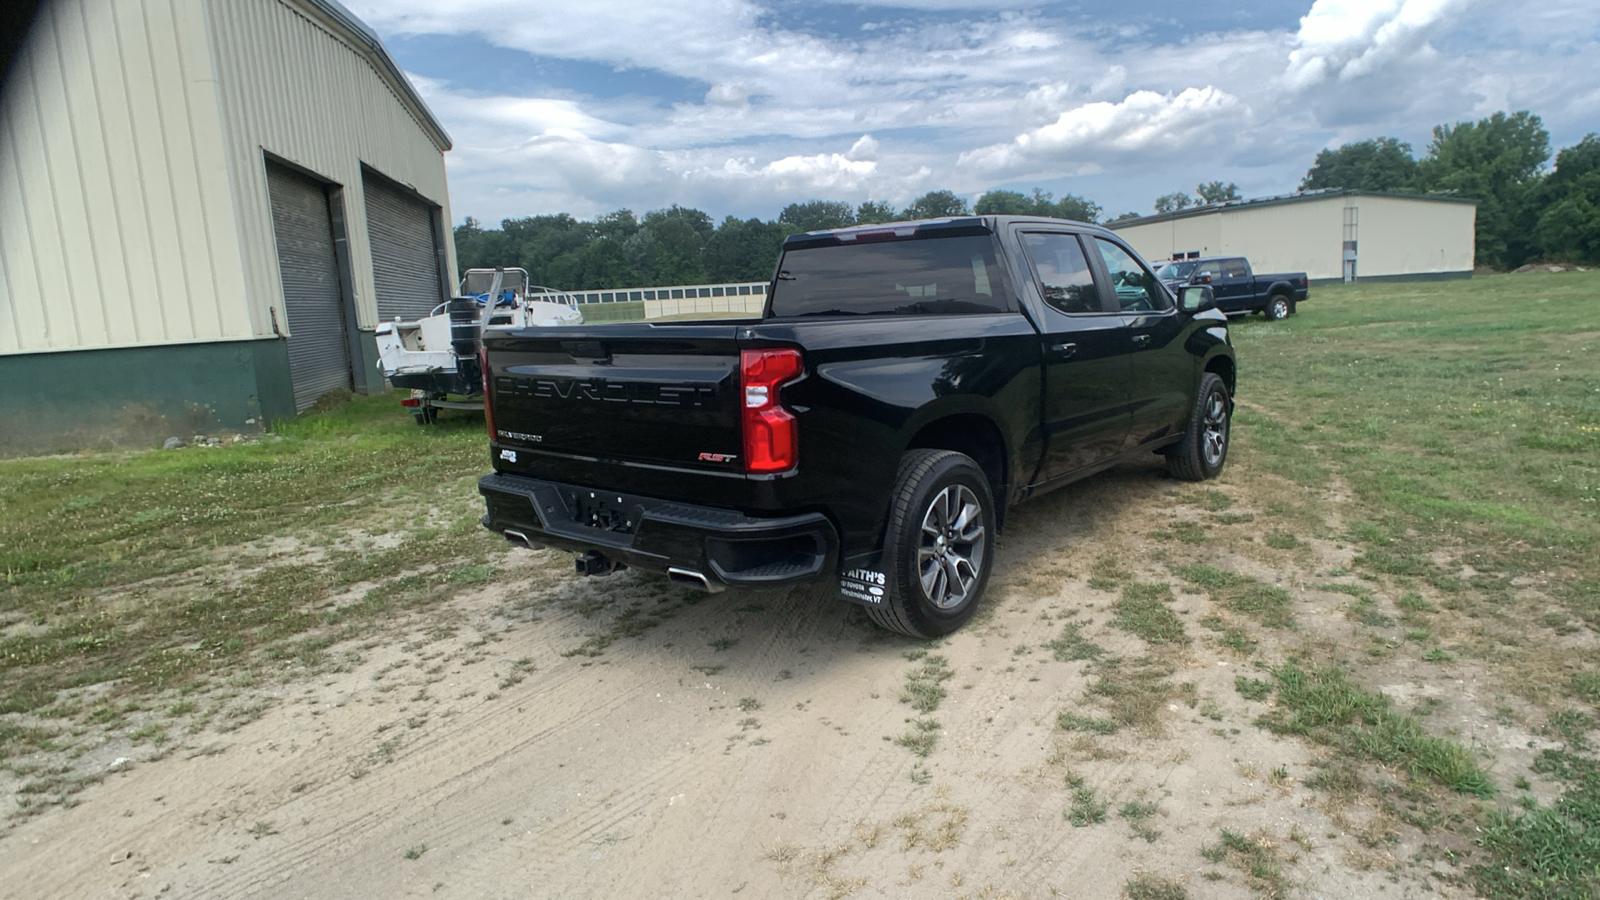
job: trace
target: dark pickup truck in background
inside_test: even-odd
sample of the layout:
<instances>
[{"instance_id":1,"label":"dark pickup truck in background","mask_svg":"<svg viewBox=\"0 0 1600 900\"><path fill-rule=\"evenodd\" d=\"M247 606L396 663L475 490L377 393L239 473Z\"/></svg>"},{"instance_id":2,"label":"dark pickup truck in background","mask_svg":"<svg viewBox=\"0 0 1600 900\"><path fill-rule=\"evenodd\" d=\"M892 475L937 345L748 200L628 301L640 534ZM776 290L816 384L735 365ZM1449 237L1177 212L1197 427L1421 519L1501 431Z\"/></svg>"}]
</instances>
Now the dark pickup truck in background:
<instances>
[{"instance_id":1,"label":"dark pickup truck in background","mask_svg":"<svg viewBox=\"0 0 1600 900\"><path fill-rule=\"evenodd\" d=\"M826 580L883 626L918 638L948 634L971 617L994 565L995 538L1011 505L1137 454L1165 453L1172 474L1191 481L1214 477L1226 461L1235 374L1234 352L1209 287L1187 287L1175 298L1128 246L1109 231L1082 223L1006 216L932 220L795 235L787 239L761 318L485 329L481 356L494 473L480 480L488 527L514 542L575 550L580 574L601 575L632 565L702 589Z\"/></svg>"},{"instance_id":2,"label":"dark pickup truck in background","mask_svg":"<svg viewBox=\"0 0 1600 900\"><path fill-rule=\"evenodd\" d=\"M1261 312L1268 320L1279 321L1295 313L1297 304L1308 298L1308 278L1306 272L1267 274L1253 274L1248 260L1242 257L1214 257L1208 258L1173 260L1157 270L1157 276L1174 292L1187 285L1207 285L1212 288L1218 309L1227 314Z\"/></svg>"}]
</instances>

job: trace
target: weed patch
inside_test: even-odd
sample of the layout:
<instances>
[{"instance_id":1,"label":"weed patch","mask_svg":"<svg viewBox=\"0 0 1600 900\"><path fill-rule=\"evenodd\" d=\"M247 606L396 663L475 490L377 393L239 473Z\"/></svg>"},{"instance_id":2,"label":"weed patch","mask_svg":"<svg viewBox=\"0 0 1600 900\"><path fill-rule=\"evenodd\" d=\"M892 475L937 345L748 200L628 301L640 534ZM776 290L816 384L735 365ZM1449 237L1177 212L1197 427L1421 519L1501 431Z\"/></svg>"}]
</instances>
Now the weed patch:
<instances>
[{"instance_id":1,"label":"weed patch","mask_svg":"<svg viewBox=\"0 0 1600 900\"><path fill-rule=\"evenodd\" d=\"M1292 595L1286 590L1276 586L1263 584L1247 576L1204 564L1194 564L1175 568L1175 573L1191 585L1206 592L1213 600L1229 610L1249 617L1268 627L1285 628L1293 626Z\"/></svg>"},{"instance_id":2,"label":"weed patch","mask_svg":"<svg viewBox=\"0 0 1600 900\"><path fill-rule=\"evenodd\" d=\"M1361 755L1404 770L1414 776L1426 776L1458 792L1484 797L1493 795L1494 787L1468 751L1451 741L1427 735L1411 717L1393 711L1387 696L1352 685L1341 670L1329 668L1308 673L1292 662L1273 670L1279 704L1257 721L1276 732L1305 735L1321 743Z\"/></svg>"},{"instance_id":3,"label":"weed patch","mask_svg":"<svg viewBox=\"0 0 1600 900\"><path fill-rule=\"evenodd\" d=\"M1104 649L1083 637L1080 623L1069 623L1064 625L1059 636L1043 645L1053 653L1055 660L1065 662L1097 659L1105 653Z\"/></svg>"},{"instance_id":4,"label":"weed patch","mask_svg":"<svg viewBox=\"0 0 1600 900\"><path fill-rule=\"evenodd\" d=\"M932 712L939 706L946 694L943 684L955 674L948 666L948 659L942 655L930 653L920 658L920 665L908 672L899 699L922 713Z\"/></svg>"},{"instance_id":5,"label":"weed patch","mask_svg":"<svg viewBox=\"0 0 1600 900\"><path fill-rule=\"evenodd\" d=\"M1124 586L1120 597L1113 607L1116 625L1154 644L1187 645L1190 641L1179 618L1167 605L1174 599L1169 585L1132 583Z\"/></svg>"}]
</instances>

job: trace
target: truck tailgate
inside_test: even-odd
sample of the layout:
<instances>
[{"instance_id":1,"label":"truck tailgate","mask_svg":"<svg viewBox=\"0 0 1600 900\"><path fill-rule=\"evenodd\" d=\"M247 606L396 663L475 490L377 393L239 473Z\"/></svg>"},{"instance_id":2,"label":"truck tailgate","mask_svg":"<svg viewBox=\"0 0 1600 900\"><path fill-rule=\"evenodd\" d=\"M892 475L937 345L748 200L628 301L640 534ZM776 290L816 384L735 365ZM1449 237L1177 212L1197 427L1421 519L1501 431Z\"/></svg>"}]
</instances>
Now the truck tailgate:
<instances>
[{"instance_id":1,"label":"truck tailgate","mask_svg":"<svg viewBox=\"0 0 1600 900\"><path fill-rule=\"evenodd\" d=\"M491 368L489 380L497 446L520 448L541 459L543 469L565 457L573 463L612 462L730 474L741 472L742 446L738 325L657 325L629 323L589 328L578 326L497 330L484 336Z\"/></svg>"}]
</instances>

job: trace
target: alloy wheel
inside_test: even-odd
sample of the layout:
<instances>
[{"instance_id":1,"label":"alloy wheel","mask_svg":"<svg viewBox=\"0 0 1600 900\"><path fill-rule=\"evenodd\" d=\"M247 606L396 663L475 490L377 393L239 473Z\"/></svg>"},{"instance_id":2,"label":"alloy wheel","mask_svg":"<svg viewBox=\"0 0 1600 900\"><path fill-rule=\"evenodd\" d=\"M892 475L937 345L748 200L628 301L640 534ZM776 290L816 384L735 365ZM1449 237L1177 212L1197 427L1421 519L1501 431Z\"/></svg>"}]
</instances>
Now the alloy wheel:
<instances>
[{"instance_id":1,"label":"alloy wheel","mask_svg":"<svg viewBox=\"0 0 1600 900\"><path fill-rule=\"evenodd\" d=\"M965 485L947 486L935 496L924 515L921 527L921 539L917 553L918 575L923 593L936 608L947 610L960 606L974 591L983 569L987 544L982 507L974 492Z\"/></svg>"},{"instance_id":2,"label":"alloy wheel","mask_svg":"<svg viewBox=\"0 0 1600 900\"><path fill-rule=\"evenodd\" d=\"M1229 428L1227 402L1225 395L1221 390L1214 390L1208 395L1205 406L1201 450L1203 457L1208 468L1215 469L1221 465L1226 452Z\"/></svg>"}]
</instances>

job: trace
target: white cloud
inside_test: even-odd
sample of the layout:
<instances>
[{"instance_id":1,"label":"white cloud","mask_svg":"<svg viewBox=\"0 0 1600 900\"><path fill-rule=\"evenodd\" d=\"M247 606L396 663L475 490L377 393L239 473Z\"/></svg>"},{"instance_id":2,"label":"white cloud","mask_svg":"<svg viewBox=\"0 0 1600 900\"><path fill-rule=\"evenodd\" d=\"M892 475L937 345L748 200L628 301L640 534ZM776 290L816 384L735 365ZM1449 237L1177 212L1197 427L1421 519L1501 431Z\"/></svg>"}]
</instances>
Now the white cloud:
<instances>
[{"instance_id":1,"label":"white cloud","mask_svg":"<svg viewBox=\"0 0 1600 900\"><path fill-rule=\"evenodd\" d=\"M1329 80L1347 81L1376 73L1392 63L1414 61L1418 54L1430 55L1434 52L1427 42L1430 37L1455 25L1471 0L1317 0L1301 20L1294 50L1290 53L1287 80L1292 89L1302 90Z\"/></svg>"},{"instance_id":2,"label":"white cloud","mask_svg":"<svg viewBox=\"0 0 1600 900\"><path fill-rule=\"evenodd\" d=\"M1222 20L1176 7L1130 15L1107 0L1069 9L1027 0L879 0L810 6L801 25L778 0L685 0L653 5L627 0L345 0L380 33L461 35L527 54L529 71L505 84L532 84L551 71L556 87L515 91L498 84L418 80L424 95L457 143L449 158L453 208L481 218L558 211L588 216L625 205L639 210L680 203L722 213L770 216L786 202L816 198L904 202L927 189L946 188L969 194L999 186L1080 192L1110 208L1145 208L1153 196L1219 177L1265 195L1292 189L1324 143L1388 134L1424 147L1431 125L1525 107L1544 114L1559 144L1592 129L1600 94L1600 68L1581 64L1600 52L1600 23L1589 0L1544 0L1536 10L1465 0L1306 0L1300 24L1218 32ZM624 73L613 85L584 92L594 64ZM857 27L859 7L884 8L871 27ZM668 85L652 95L652 76Z\"/></svg>"},{"instance_id":3,"label":"white cloud","mask_svg":"<svg viewBox=\"0 0 1600 900\"><path fill-rule=\"evenodd\" d=\"M958 163L1001 175L1024 175L1052 168L1094 172L1118 156L1158 157L1191 154L1222 142L1249 117L1250 109L1232 94L1209 87L1187 89L1174 96L1146 90L1134 92L1118 103L1102 102L1088 103L1062 112L1054 123L1017 135L1011 142L984 147L961 154Z\"/></svg>"}]
</instances>

